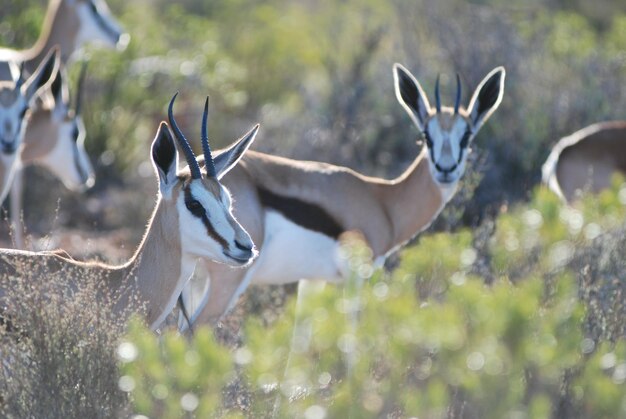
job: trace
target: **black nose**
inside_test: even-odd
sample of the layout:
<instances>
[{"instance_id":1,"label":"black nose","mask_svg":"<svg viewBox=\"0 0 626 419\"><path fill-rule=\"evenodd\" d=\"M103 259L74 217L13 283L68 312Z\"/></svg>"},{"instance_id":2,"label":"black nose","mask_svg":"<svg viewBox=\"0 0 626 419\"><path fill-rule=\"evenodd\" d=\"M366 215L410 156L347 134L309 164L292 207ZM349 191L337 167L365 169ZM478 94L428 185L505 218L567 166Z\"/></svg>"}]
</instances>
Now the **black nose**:
<instances>
[{"instance_id":1,"label":"black nose","mask_svg":"<svg viewBox=\"0 0 626 419\"><path fill-rule=\"evenodd\" d=\"M458 164L453 164L451 167L445 168L441 166L437 163L435 163L435 166L438 171L442 173L447 177L447 175L451 173L457 168Z\"/></svg>"},{"instance_id":2,"label":"black nose","mask_svg":"<svg viewBox=\"0 0 626 419\"><path fill-rule=\"evenodd\" d=\"M246 246L242 244L237 240L235 240L235 246L239 249L243 251L247 251L248 252L252 251L252 247L250 246Z\"/></svg>"}]
</instances>

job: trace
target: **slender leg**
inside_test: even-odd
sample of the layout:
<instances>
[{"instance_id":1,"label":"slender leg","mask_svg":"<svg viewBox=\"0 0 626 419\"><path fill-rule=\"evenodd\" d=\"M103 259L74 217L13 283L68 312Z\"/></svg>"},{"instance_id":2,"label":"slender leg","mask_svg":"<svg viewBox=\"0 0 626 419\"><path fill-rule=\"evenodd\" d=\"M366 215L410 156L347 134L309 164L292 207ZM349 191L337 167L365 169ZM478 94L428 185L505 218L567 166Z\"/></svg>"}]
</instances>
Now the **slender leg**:
<instances>
[{"instance_id":1,"label":"slender leg","mask_svg":"<svg viewBox=\"0 0 626 419\"><path fill-rule=\"evenodd\" d=\"M202 324L207 323L216 324L228 311L232 309L249 284L254 266L246 270L242 269L235 269L224 265L212 264L208 270L211 283L210 290L206 304L199 315L194 315L196 322Z\"/></svg>"},{"instance_id":2,"label":"slender leg","mask_svg":"<svg viewBox=\"0 0 626 419\"><path fill-rule=\"evenodd\" d=\"M323 291L326 285L326 281L322 280L305 280L303 279L298 282L298 288L295 312L294 324L288 357L285 365L285 369L281 380L278 386L285 385L291 386L288 394L295 396L300 393L308 390L299 387L288 381L289 371L291 367L293 351L302 352L307 350L311 342L313 332L311 319L303 317L304 304L310 297ZM283 391L279 387L274 403L272 417L279 417Z\"/></svg>"},{"instance_id":3,"label":"slender leg","mask_svg":"<svg viewBox=\"0 0 626 419\"><path fill-rule=\"evenodd\" d=\"M10 192L10 213L11 227L13 236L14 246L19 249L24 249L24 229L22 213L23 209L23 174L21 169L16 169L13 180Z\"/></svg>"},{"instance_id":4,"label":"slender leg","mask_svg":"<svg viewBox=\"0 0 626 419\"><path fill-rule=\"evenodd\" d=\"M210 290L211 280L206 270L201 268L201 264L198 264L195 273L189 282L184 288L181 295L182 301L187 312L190 317L187 320L182 312L179 315L178 327L180 332L185 332L189 327L189 323L195 324L207 303L210 295Z\"/></svg>"}]
</instances>

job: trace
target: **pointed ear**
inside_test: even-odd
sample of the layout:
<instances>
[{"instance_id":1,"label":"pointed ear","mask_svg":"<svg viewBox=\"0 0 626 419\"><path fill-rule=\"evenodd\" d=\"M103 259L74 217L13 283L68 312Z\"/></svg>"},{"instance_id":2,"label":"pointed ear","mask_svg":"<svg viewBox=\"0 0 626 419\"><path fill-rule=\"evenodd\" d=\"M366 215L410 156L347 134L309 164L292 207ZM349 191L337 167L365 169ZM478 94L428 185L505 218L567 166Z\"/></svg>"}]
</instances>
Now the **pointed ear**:
<instances>
[{"instance_id":1,"label":"pointed ear","mask_svg":"<svg viewBox=\"0 0 626 419\"><path fill-rule=\"evenodd\" d=\"M167 192L175 182L177 178L178 153L167 123L163 121L160 125L152 144L151 151L152 161L159 178L161 192Z\"/></svg>"},{"instance_id":2,"label":"pointed ear","mask_svg":"<svg viewBox=\"0 0 626 419\"><path fill-rule=\"evenodd\" d=\"M245 152L250 146L254 140L260 126L258 123L246 134L240 139L223 151L213 159L216 170L218 180L222 178L225 174L233 168L241 158Z\"/></svg>"},{"instance_id":3,"label":"pointed ear","mask_svg":"<svg viewBox=\"0 0 626 419\"><path fill-rule=\"evenodd\" d=\"M60 65L59 52L59 47L57 46L51 49L34 72L24 83L21 88L25 98L30 101L35 95L48 88L49 88L57 74Z\"/></svg>"},{"instance_id":4,"label":"pointed ear","mask_svg":"<svg viewBox=\"0 0 626 419\"><path fill-rule=\"evenodd\" d=\"M407 112L421 132L423 131L425 122L430 112L430 106L427 98L420 84L410 72L399 63L395 63L393 67L394 81L395 92L397 99Z\"/></svg>"},{"instance_id":5,"label":"pointed ear","mask_svg":"<svg viewBox=\"0 0 626 419\"><path fill-rule=\"evenodd\" d=\"M469 116L473 124L473 133L477 132L483 124L499 106L503 97L504 89L505 71L504 67L500 66L491 71L481 82L474 93L468 107Z\"/></svg>"}]
</instances>

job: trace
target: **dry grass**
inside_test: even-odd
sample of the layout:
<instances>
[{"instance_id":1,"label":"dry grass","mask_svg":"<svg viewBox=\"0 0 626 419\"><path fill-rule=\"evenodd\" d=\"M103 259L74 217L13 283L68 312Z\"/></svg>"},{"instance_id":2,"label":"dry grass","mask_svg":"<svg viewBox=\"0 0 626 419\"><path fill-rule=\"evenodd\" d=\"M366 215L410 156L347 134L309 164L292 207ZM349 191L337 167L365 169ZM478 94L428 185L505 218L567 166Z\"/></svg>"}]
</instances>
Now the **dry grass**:
<instances>
[{"instance_id":1,"label":"dry grass","mask_svg":"<svg viewBox=\"0 0 626 419\"><path fill-rule=\"evenodd\" d=\"M117 381L119 376L116 355L117 342L124 330L123 322L112 315L111 302L104 299L99 291L100 277L85 278L78 288L70 290L64 284L64 277L68 273L50 273L36 277L32 274L34 266L23 266L15 276L6 275L0 279L0 287L6 291L3 302L3 312L6 322L0 329L0 392L2 396L0 416L10 418L67 418L72 417L99 418L118 417L123 411L127 403L126 395L119 390Z\"/></svg>"}]
</instances>

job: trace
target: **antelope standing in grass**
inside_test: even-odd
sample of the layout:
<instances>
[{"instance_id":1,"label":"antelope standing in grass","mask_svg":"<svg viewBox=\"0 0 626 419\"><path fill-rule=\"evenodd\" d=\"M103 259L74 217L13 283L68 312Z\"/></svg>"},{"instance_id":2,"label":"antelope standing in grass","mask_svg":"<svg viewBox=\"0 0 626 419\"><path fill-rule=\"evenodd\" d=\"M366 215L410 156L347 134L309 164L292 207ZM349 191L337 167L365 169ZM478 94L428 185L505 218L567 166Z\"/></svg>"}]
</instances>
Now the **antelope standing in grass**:
<instances>
[{"instance_id":1,"label":"antelope standing in grass","mask_svg":"<svg viewBox=\"0 0 626 419\"><path fill-rule=\"evenodd\" d=\"M248 234L235 219L231 211L231 196L219 179L235 166L254 139L258 130L258 125L237 141L224 153L212 159L206 130L207 118L206 105L202 126L202 144L204 152L204 160L209 168L203 176L189 144L176 124L172 111L175 95L170 104L168 115L176 139L189 165L189 170L178 171L178 155L175 144L166 121L160 124L151 148L151 157L159 182L156 205L142 241L134 255L127 263L119 266L111 266L96 262L78 262L58 252L32 252L6 249L0 251L0 274L19 275L20 267L43 270L40 274L62 272L70 289L85 278L94 275L104 281L104 292L121 298L115 307L120 311L128 306L135 297L145 303L147 323L155 330L174 306L183 287L193 272L197 260L211 260L230 266L245 266L257 255L253 242ZM10 315L10 302L3 301L8 306Z\"/></svg>"},{"instance_id":2,"label":"antelope standing in grass","mask_svg":"<svg viewBox=\"0 0 626 419\"><path fill-rule=\"evenodd\" d=\"M477 132L499 105L503 95L505 69L499 67L490 72L478 86L467 108L460 107L461 85L458 76L456 101L453 108L441 106L438 81L435 90L435 108L431 107L421 85L402 65L394 64L395 95L425 139L425 146L407 170L398 179L388 180L365 176L350 169L312 161L298 161L251 151L223 181L236 196L234 212L259 248L260 257L246 269L233 270L220 264L207 263L208 278L202 297L196 301L189 285L182 294L183 307L191 314L191 322L216 322L231 308L249 284L284 284L306 279L324 279L338 283L344 280L337 256L338 238L343 232L354 230L361 232L379 264L390 253L428 226L451 198L464 171L471 143Z\"/></svg>"},{"instance_id":3,"label":"antelope standing in grass","mask_svg":"<svg viewBox=\"0 0 626 419\"><path fill-rule=\"evenodd\" d=\"M597 192L610 186L612 176L617 173L626 174L626 121L611 121L593 124L559 140L552 150L542 169L543 182L560 197L569 202L580 196L586 190Z\"/></svg>"},{"instance_id":4,"label":"antelope standing in grass","mask_svg":"<svg viewBox=\"0 0 626 419\"><path fill-rule=\"evenodd\" d=\"M15 170L19 166L20 158L26 127L30 118L31 110L34 106L37 95L47 90L56 76L59 67L58 48L53 48L31 76L25 80L23 68L15 81L0 81L0 203L4 200L9 190Z\"/></svg>"}]
</instances>

